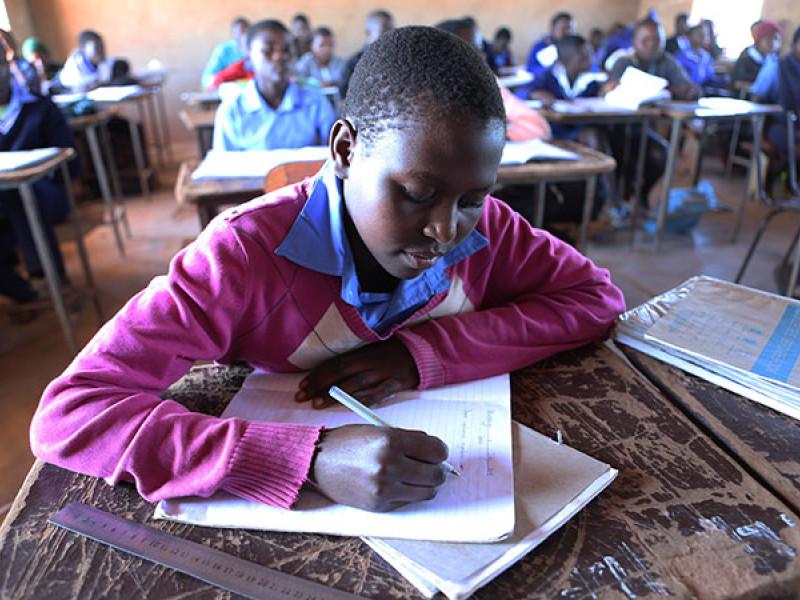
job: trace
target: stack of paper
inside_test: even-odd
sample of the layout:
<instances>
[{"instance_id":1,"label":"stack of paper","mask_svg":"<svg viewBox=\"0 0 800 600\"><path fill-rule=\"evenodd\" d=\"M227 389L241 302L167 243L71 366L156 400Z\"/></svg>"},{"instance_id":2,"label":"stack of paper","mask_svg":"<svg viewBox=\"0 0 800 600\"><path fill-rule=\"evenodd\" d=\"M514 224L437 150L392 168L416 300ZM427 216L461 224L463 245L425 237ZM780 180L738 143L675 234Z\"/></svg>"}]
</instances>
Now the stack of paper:
<instances>
[{"instance_id":1,"label":"stack of paper","mask_svg":"<svg viewBox=\"0 0 800 600\"><path fill-rule=\"evenodd\" d=\"M605 99L608 104L632 110L638 109L642 103L671 98L671 95L667 89L668 83L666 79L649 74L629 65L624 72L617 86L605 95Z\"/></svg>"},{"instance_id":2,"label":"stack of paper","mask_svg":"<svg viewBox=\"0 0 800 600\"><path fill-rule=\"evenodd\" d=\"M676 288L620 316L615 335L617 340L641 351L794 418L800 419L800 302L795 300L708 277L694 277Z\"/></svg>"},{"instance_id":3,"label":"stack of paper","mask_svg":"<svg viewBox=\"0 0 800 600\"><path fill-rule=\"evenodd\" d=\"M534 78L533 74L522 68L519 68L514 71L498 78L498 83L503 87L510 89L527 85L532 82Z\"/></svg>"},{"instance_id":4,"label":"stack of paper","mask_svg":"<svg viewBox=\"0 0 800 600\"><path fill-rule=\"evenodd\" d=\"M617 474L615 469L565 445L561 445L522 425L514 422L515 523L514 534L503 541L490 544L454 544L370 538L363 539L367 543L425 595L431 597L441 590L449 599L465 598L521 559L569 520L613 481Z\"/></svg>"},{"instance_id":5,"label":"stack of paper","mask_svg":"<svg viewBox=\"0 0 800 600\"><path fill-rule=\"evenodd\" d=\"M142 87L134 84L134 85L100 87L90 91L86 95L87 99L100 103L116 103L140 94L144 91Z\"/></svg>"},{"instance_id":6,"label":"stack of paper","mask_svg":"<svg viewBox=\"0 0 800 600\"><path fill-rule=\"evenodd\" d=\"M58 154L60 150L59 148L44 148L25 151L14 151L0 152L0 172L12 171L36 165L46 161Z\"/></svg>"},{"instance_id":7,"label":"stack of paper","mask_svg":"<svg viewBox=\"0 0 800 600\"><path fill-rule=\"evenodd\" d=\"M559 100L552 103L551 108L554 112L575 114L592 113L618 113L621 111L633 111L631 109L610 103L605 97L589 97L587 98L577 98L567 101Z\"/></svg>"},{"instance_id":8,"label":"stack of paper","mask_svg":"<svg viewBox=\"0 0 800 600\"><path fill-rule=\"evenodd\" d=\"M579 160L580 156L574 152L566 150L538 139L521 142L507 142L503 150L501 161L501 165L523 164L531 161L544 160Z\"/></svg>"},{"instance_id":9,"label":"stack of paper","mask_svg":"<svg viewBox=\"0 0 800 600\"><path fill-rule=\"evenodd\" d=\"M323 161L327 159L330 150L325 146L315 146L310 147L291 149L282 149L263 151L227 151L211 150L192 174L192 180L239 178L264 178L271 170L279 165L296 162L306 162Z\"/></svg>"},{"instance_id":10,"label":"stack of paper","mask_svg":"<svg viewBox=\"0 0 800 600\"><path fill-rule=\"evenodd\" d=\"M449 476L434 500L415 503L387 513L375 513L333 503L314 491L305 491L293 511L285 510L220 493L208 499L196 498L177 499L158 503L156 517L207 526L322 533L336 535L381 537L464 542L500 541L514 531L514 480L512 454L509 375L503 375L483 380L424 391L403 392L373 408L379 416L396 427L422 430L443 440L449 446L451 463L462 472L462 477ZM293 399L302 375L255 373L249 376L222 416L261 421L312 424L334 427L363 422L360 417L339 405L323 410L312 410L310 403L298 404Z\"/></svg>"}]
</instances>

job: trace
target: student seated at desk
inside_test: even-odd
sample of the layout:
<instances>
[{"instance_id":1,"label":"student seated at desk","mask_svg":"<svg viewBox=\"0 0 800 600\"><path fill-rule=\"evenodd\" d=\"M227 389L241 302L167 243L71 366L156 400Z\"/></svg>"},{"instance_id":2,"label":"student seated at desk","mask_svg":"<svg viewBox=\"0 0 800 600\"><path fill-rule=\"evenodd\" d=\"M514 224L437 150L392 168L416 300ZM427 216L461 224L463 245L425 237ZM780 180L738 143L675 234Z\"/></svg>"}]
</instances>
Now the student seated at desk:
<instances>
[{"instance_id":1,"label":"student seated at desk","mask_svg":"<svg viewBox=\"0 0 800 600\"><path fill-rule=\"evenodd\" d=\"M550 24L550 33L535 43L531 49L527 63L527 70L535 76L542 72L554 64L557 59L556 42L566 35L575 33L575 21L572 15L566 12L560 12L552 17Z\"/></svg>"},{"instance_id":2,"label":"student seated at desk","mask_svg":"<svg viewBox=\"0 0 800 600\"><path fill-rule=\"evenodd\" d=\"M231 24L231 39L225 41L215 47L205 67L201 76L201 85L203 89L209 89L213 84L215 75L223 69L234 63L243 59L245 54L246 40L247 32L250 26L249 21L243 17L236 17Z\"/></svg>"},{"instance_id":3,"label":"student seated at desk","mask_svg":"<svg viewBox=\"0 0 800 600\"><path fill-rule=\"evenodd\" d=\"M665 51L673 56L677 55L680 51L688 46L689 42L686 36L689 30L689 14L682 12L675 16L675 30L674 35L670 37L666 40Z\"/></svg>"},{"instance_id":4,"label":"student seated at desk","mask_svg":"<svg viewBox=\"0 0 800 600\"><path fill-rule=\"evenodd\" d=\"M97 32L90 30L83 30L78 37L78 48L71 53L58 76L59 84L70 91L83 91L99 86L104 78L101 66L106 60L105 44L102 37Z\"/></svg>"},{"instance_id":5,"label":"student seated at desk","mask_svg":"<svg viewBox=\"0 0 800 600\"><path fill-rule=\"evenodd\" d=\"M60 70L61 66L53 62L49 50L38 38L30 37L25 40L21 47L22 57L34 67L41 83L44 85L54 79Z\"/></svg>"},{"instance_id":6,"label":"student seated at desk","mask_svg":"<svg viewBox=\"0 0 800 600\"><path fill-rule=\"evenodd\" d=\"M160 395L199 359L240 362L275 372L306 372L294 399L321 409L330 403L325 392L334 384L370 405L400 391L434 387L508 372L605 336L625 303L605 270L543 231L535 230L491 195L505 140L505 115L498 86L483 57L457 37L429 27L405 27L386 34L367 48L353 75L345 104L345 117L337 121L329 139L329 160L317 176L234 208L214 219L198 239L173 258L168 275L157 278L112 318L44 394L31 426L32 449L37 458L114 482L132 482L148 501L191 495L207 496L219 491L289 509L307 481L335 502L381 511L432 498L446 478L441 463L449 453L441 441L422 432L357 425L330 428L229 419L194 413Z\"/></svg>"},{"instance_id":7,"label":"student seated at desk","mask_svg":"<svg viewBox=\"0 0 800 600\"><path fill-rule=\"evenodd\" d=\"M283 24L274 20L256 22L249 30L247 40L248 56L254 70L255 78L246 84L239 94L223 102L217 110L214 126L213 150L266 150L280 148L294 148L325 144L331 127L336 117L330 102L318 90L302 87L290 80L291 36Z\"/></svg>"},{"instance_id":8,"label":"student seated at desk","mask_svg":"<svg viewBox=\"0 0 800 600\"><path fill-rule=\"evenodd\" d=\"M0 104L6 108L0 117L0 151L18 151L49 147L74 148L75 144L71 131L60 109L50 99L33 94L12 77L10 66L0 53ZM20 195L17 190L2 190L0 194L0 240L0 273L4 283L0 285L0 293L11 296L16 302L23 303L34 301L38 298L29 283L20 277L8 259L18 248L22 255L27 273L32 278L40 279L44 277L44 273ZM63 181L59 174L39 180L33 184L44 234L58 274L63 284L68 283L64 262L53 228L69 215L69 204ZM70 170L75 175L78 166L77 161L71 161Z\"/></svg>"},{"instance_id":9,"label":"student seated at desk","mask_svg":"<svg viewBox=\"0 0 800 600\"><path fill-rule=\"evenodd\" d=\"M304 13L298 13L292 18L291 25L291 31L293 38L293 56L296 61L311 51L312 39L312 31L309 19Z\"/></svg>"},{"instance_id":10,"label":"student seated at desk","mask_svg":"<svg viewBox=\"0 0 800 600\"><path fill-rule=\"evenodd\" d=\"M746 48L742 52L734 65L731 75L732 90L737 97L741 91L737 84L742 83L751 84L755 81L760 71L766 64L768 68L777 68L778 56L782 42L782 28L775 22L763 20L755 23L751 29L754 40L754 44Z\"/></svg>"},{"instance_id":11,"label":"student seated at desk","mask_svg":"<svg viewBox=\"0 0 800 600\"><path fill-rule=\"evenodd\" d=\"M12 34L8 31L0 29L0 50L3 54L5 60L11 70L12 75L19 84L33 93L37 94L41 93L41 88L42 80L33 64L19 53L16 40Z\"/></svg>"},{"instance_id":12,"label":"student seated at desk","mask_svg":"<svg viewBox=\"0 0 800 600\"><path fill-rule=\"evenodd\" d=\"M656 21L649 17L638 22L634 30L633 43L633 54L619 59L610 73L608 82L604 87L604 93L616 86L626 69L632 66L653 75L666 79L673 99L682 100L693 100L699 98L700 90L688 78L683 68L673 57L664 51L665 41L663 27ZM642 191L642 202L646 204L649 193L664 171L666 164L666 142L651 130L650 139L646 147ZM617 126L609 138L610 144L618 165L623 165L625 152L625 137L624 128ZM631 128L631 139L630 156L638 156L641 130L637 126ZM624 174L628 182L632 184L635 174L637 161L631 159Z\"/></svg>"},{"instance_id":13,"label":"student seated at desk","mask_svg":"<svg viewBox=\"0 0 800 600\"><path fill-rule=\"evenodd\" d=\"M344 60L334 55L335 45L335 39L332 31L326 27L319 27L314 32L311 44L311 50L302 56L295 65L294 70L297 77L312 84L325 86L334 85L341 85L345 64Z\"/></svg>"},{"instance_id":14,"label":"student seated at desk","mask_svg":"<svg viewBox=\"0 0 800 600\"><path fill-rule=\"evenodd\" d=\"M794 33L790 50L778 63L777 76L777 96L774 100L781 105L785 111L800 115L800 26ZM768 125L766 137L768 144L766 149L770 158L767 176L767 188L769 189L777 174L787 167L788 151L790 142L785 117L781 116L771 120ZM800 157L800 126L795 122L793 141L796 149L795 157Z\"/></svg>"},{"instance_id":15,"label":"student seated at desk","mask_svg":"<svg viewBox=\"0 0 800 600\"><path fill-rule=\"evenodd\" d=\"M492 47L495 60L495 71L499 72L500 69L515 66L515 61L510 46L512 35L510 29L506 27L499 27L496 32L492 43Z\"/></svg>"},{"instance_id":16,"label":"student seated at desk","mask_svg":"<svg viewBox=\"0 0 800 600\"><path fill-rule=\"evenodd\" d=\"M370 44L374 43L380 36L394 28L394 20L391 14L384 10L375 10L368 14L365 24L365 30L367 41L364 47L352 56L350 57L345 66L340 87L340 96L343 100L346 96L350 78L354 71L355 67L363 54Z\"/></svg>"},{"instance_id":17,"label":"student seated at desk","mask_svg":"<svg viewBox=\"0 0 800 600\"><path fill-rule=\"evenodd\" d=\"M709 42L707 28L700 24L690 28L686 35L688 44L681 48L675 56L676 61L683 67L689 79L698 87L705 90L718 89L728 86L727 79L716 74L713 56L705 49Z\"/></svg>"}]
</instances>

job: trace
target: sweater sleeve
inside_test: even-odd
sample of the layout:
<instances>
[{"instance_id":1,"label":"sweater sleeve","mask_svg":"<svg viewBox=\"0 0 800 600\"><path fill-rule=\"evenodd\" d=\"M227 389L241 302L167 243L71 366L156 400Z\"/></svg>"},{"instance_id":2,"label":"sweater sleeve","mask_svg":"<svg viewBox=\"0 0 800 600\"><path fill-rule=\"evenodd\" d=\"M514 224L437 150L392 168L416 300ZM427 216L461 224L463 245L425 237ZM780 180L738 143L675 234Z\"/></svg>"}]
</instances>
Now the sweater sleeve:
<instances>
[{"instance_id":1,"label":"sweater sleeve","mask_svg":"<svg viewBox=\"0 0 800 600\"><path fill-rule=\"evenodd\" d=\"M397 334L414 358L420 374L420 388L425 388L495 375L524 367L559 352L568 350L605 337L615 319L625 308L622 293L611 283L608 271L599 268L573 248L541 230L534 229L516 213L500 202L489 198L482 221L484 234L489 238L488 256L479 259L477 255L467 260L483 260L482 272L463 284L477 310L444 317L402 330Z\"/></svg>"},{"instance_id":2,"label":"sweater sleeve","mask_svg":"<svg viewBox=\"0 0 800 600\"><path fill-rule=\"evenodd\" d=\"M194 243L174 257L167 275L156 278L97 333L66 370L46 388L31 425L31 446L36 457L62 467L106 479L109 483L132 482L143 497L150 501L187 495L208 496L221 489L242 497L286 508L292 506L308 473L320 428L306 426L249 422L233 418L224 419L191 412L179 403L159 397L166 388L188 371L194 361L225 358L240 333L253 325L263 302L253 289L253 272L268 281L278 281L270 260L256 243L238 234L223 218L215 220Z\"/></svg>"}]
</instances>

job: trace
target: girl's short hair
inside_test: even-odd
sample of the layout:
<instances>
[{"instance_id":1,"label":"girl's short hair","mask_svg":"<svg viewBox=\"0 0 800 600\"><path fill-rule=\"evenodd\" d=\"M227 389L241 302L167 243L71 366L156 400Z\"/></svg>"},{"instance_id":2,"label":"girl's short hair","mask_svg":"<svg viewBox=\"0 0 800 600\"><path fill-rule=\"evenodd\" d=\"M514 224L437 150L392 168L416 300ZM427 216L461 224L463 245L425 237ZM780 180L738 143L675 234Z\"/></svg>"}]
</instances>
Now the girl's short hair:
<instances>
[{"instance_id":1,"label":"girl's short hair","mask_svg":"<svg viewBox=\"0 0 800 600\"><path fill-rule=\"evenodd\" d=\"M472 117L485 122L496 120L505 125L505 111L497 81L482 55L475 48L454 35L431 27L412 26L395 29L383 35L366 49L356 66L346 95L344 112L355 128L360 138L370 142L386 131L398 126L400 122L432 118L444 118L454 114L461 117Z\"/></svg>"}]
</instances>

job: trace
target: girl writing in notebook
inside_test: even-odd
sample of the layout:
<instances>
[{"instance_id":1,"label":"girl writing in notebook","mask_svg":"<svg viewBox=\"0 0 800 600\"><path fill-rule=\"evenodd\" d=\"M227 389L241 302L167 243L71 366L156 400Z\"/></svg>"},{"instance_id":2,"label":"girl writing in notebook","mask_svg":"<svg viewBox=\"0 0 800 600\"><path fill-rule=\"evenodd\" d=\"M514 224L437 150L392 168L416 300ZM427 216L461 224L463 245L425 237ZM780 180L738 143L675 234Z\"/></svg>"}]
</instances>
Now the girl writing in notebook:
<instances>
[{"instance_id":1,"label":"girl writing in notebook","mask_svg":"<svg viewBox=\"0 0 800 600\"><path fill-rule=\"evenodd\" d=\"M268 371L307 372L295 399L322 407L333 384L369 404L405 389L425 388L500 374L603 337L623 307L623 298L606 271L544 231L536 230L491 195L505 139L505 113L494 75L475 50L452 34L425 27L405 27L384 35L366 50L352 77L343 118L335 123L329 138L330 159L317 176L225 212L171 262L168 274L155 279L100 330L62 375L48 385L32 424L32 450L41 459L114 482L130 481L148 501L187 495L209 496L219 490L272 505L291 508L305 482L312 481L333 501L381 511L433 497L442 481L447 449L440 440L419 432L359 425L329 429L218 418L195 413L159 395L200 359L231 363L239 360Z\"/></svg>"}]
</instances>

